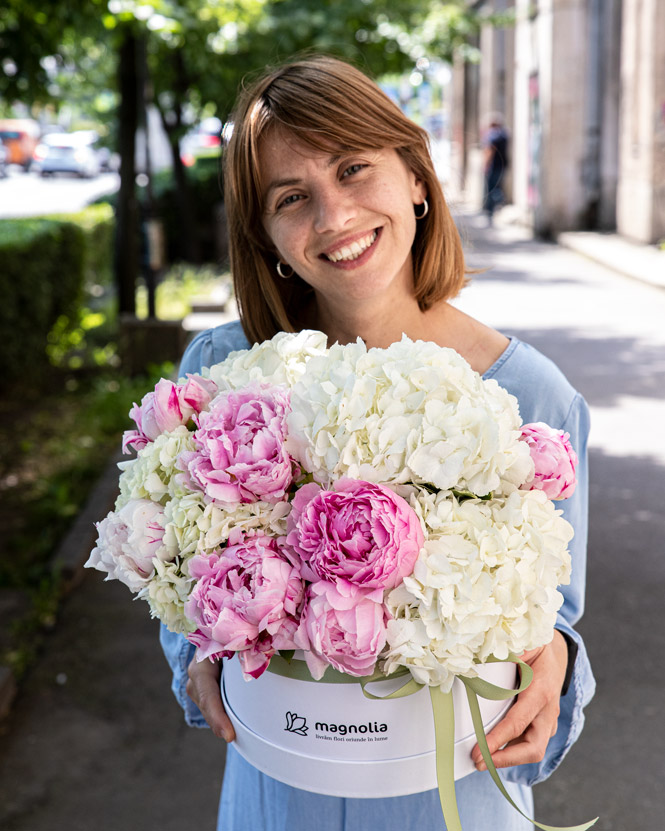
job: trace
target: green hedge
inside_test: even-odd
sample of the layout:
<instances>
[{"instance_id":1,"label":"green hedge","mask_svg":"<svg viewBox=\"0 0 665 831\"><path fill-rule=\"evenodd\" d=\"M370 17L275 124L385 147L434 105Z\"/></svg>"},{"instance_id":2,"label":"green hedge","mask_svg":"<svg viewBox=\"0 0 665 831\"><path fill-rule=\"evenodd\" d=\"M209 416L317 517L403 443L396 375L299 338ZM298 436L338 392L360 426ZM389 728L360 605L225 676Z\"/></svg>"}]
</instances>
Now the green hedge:
<instances>
[{"instance_id":1,"label":"green hedge","mask_svg":"<svg viewBox=\"0 0 665 831\"><path fill-rule=\"evenodd\" d=\"M46 350L49 334L56 324L63 325L63 320L76 321L85 286L110 280L112 261L113 212L109 205L95 205L77 214L29 219L5 219L0 222L0 326L3 336L0 340L0 363L3 367L2 386L8 385L19 379L31 380L39 376L48 365Z\"/></svg>"},{"instance_id":2,"label":"green hedge","mask_svg":"<svg viewBox=\"0 0 665 831\"><path fill-rule=\"evenodd\" d=\"M69 214L49 215L46 219L77 226L84 233L85 239L83 269L84 284L87 289L96 284L106 287L113 285L113 250L115 226L113 206L106 201L88 206L80 212Z\"/></svg>"}]
</instances>

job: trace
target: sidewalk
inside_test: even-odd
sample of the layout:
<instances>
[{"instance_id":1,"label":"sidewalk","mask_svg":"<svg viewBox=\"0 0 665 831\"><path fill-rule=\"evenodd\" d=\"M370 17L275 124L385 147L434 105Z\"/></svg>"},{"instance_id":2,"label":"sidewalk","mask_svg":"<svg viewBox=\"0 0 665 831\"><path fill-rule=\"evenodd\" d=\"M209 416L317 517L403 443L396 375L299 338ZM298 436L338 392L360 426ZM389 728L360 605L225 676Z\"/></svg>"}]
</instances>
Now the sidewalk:
<instances>
[{"instance_id":1,"label":"sidewalk","mask_svg":"<svg viewBox=\"0 0 665 831\"><path fill-rule=\"evenodd\" d=\"M653 246L636 243L614 233L578 232L568 232L558 235L557 243L623 275L665 289L665 252Z\"/></svg>"},{"instance_id":2,"label":"sidewalk","mask_svg":"<svg viewBox=\"0 0 665 831\"><path fill-rule=\"evenodd\" d=\"M660 250L654 245L641 244L630 240L616 233L610 232L579 231L562 233L557 236L556 243L624 276L665 289L665 250ZM507 205L496 214L494 224L498 229L517 225L525 227L513 205Z\"/></svg>"}]
</instances>

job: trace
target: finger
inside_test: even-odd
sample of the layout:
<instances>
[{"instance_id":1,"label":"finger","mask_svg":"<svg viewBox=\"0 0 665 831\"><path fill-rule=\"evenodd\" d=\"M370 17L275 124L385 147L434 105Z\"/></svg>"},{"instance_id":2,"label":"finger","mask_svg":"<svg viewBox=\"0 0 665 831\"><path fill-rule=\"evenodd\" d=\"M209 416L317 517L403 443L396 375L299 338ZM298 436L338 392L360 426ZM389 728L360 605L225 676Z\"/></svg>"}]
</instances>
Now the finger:
<instances>
[{"instance_id":1,"label":"finger","mask_svg":"<svg viewBox=\"0 0 665 831\"><path fill-rule=\"evenodd\" d=\"M188 671L189 677L186 687L187 694L196 703L208 724L216 736L230 742L235 739L235 732L232 724L223 706L219 681L220 677L220 667L207 661L197 664L193 662Z\"/></svg>"},{"instance_id":2,"label":"finger","mask_svg":"<svg viewBox=\"0 0 665 831\"><path fill-rule=\"evenodd\" d=\"M518 765L540 762L544 757L551 734L552 726L552 720L547 714L541 714L532 722L527 730L518 738L512 741L503 748L492 753L492 760L496 768L503 768ZM486 766L483 760L476 767L480 770L485 770Z\"/></svg>"},{"instance_id":3,"label":"finger","mask_svg":"<svg viewBox=\"0 0 665 831\"><path fill-rule=\"evenodd\" d=\"M539 761L543 758L550 738L556 733L560 709L558 699L550 700L532 718L531 713L531 703L528 707L521 707L516 716L510 710L504 721L510 720L508 726L501 723L487 736L488 747L495 765L504 767L513 764L523 764L528 762ZM472 753L472 759L480 771L486 768L479 746L477 744ZM525 745L515 753L506 751L519 745ZM519 699L511 710L518 710Z\"/></svg>"},{"instance_id":4,"label":"finger","mask_svg":"<svg viewBox=\"0 0 665 831\"><path fill-rule=\"evenodd\" d=\"M523 735L537 716L541 713L546 703L536 690L536 694L520 695L504 717L486 737L489 750L492 755L500 748ZM472 751L472 758L475 764L481 762L482 756L479 746L477 744Z\"/></svg>"},{"instance_id":5,"label":"finger","mask_svg":"<svg viewBox=\"0 0 665 831\"><path fill-rule=\"evenodd\" d=\"M537 719L544 717L550 731L549 739L555 732L560 708L559 699L548 695L547 688L535 683L523 693L519 695L516 701L501 721L486 737L489 750L493 757L496 751L505 746L515 742L527 732L531 724ZM476 765L482 762L481 749L477 744L472 751L472 759Z\"/></svg>"}]
</instances>

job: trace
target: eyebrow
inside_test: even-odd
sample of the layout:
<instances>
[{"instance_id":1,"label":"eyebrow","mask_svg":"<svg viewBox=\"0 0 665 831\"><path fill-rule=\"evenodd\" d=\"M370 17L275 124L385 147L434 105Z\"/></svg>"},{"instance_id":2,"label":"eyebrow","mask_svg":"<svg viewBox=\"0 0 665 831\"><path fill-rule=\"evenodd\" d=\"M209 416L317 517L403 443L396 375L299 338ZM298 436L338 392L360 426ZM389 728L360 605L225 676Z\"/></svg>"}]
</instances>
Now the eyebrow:
<instances>
[{"instance_id":1,"label":"eyebrow","mask_svg":"<svg viewBox=\"0 0 665 831\"><path fill-rule=\"evenodd\" d=\"M287 178L285 179L281 179L271 182L266 189L264 198L266 199L270 196L271 192L282 187L289 187L299 185L303 180L299 178ZM341 153L332 156L328 158L327 167L332 167L338 163L342 157Z\"/></svg>"}]
</instances>

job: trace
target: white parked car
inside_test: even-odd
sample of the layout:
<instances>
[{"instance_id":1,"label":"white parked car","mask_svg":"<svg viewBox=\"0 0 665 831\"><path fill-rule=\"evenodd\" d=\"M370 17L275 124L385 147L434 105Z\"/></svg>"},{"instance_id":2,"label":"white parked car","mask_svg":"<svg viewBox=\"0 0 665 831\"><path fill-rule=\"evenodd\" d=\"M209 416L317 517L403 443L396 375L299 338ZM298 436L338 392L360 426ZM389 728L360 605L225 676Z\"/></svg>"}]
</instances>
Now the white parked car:
<instances>
[{"instance_id":1,"label":"white parked car","mask_svg":"<svg viewBox=\"0 0 665 831\"><path fill-rule=\"evenodd\" d=\"M100 172L100 162L97 151L94 146L96 135L93 131L80 131L71 133L51 133L44 136L34 153L34 162L36 167L44 177L59 173L71 173L83 178L91 178L97 176Z\"/></svg>"}]
</instances>

